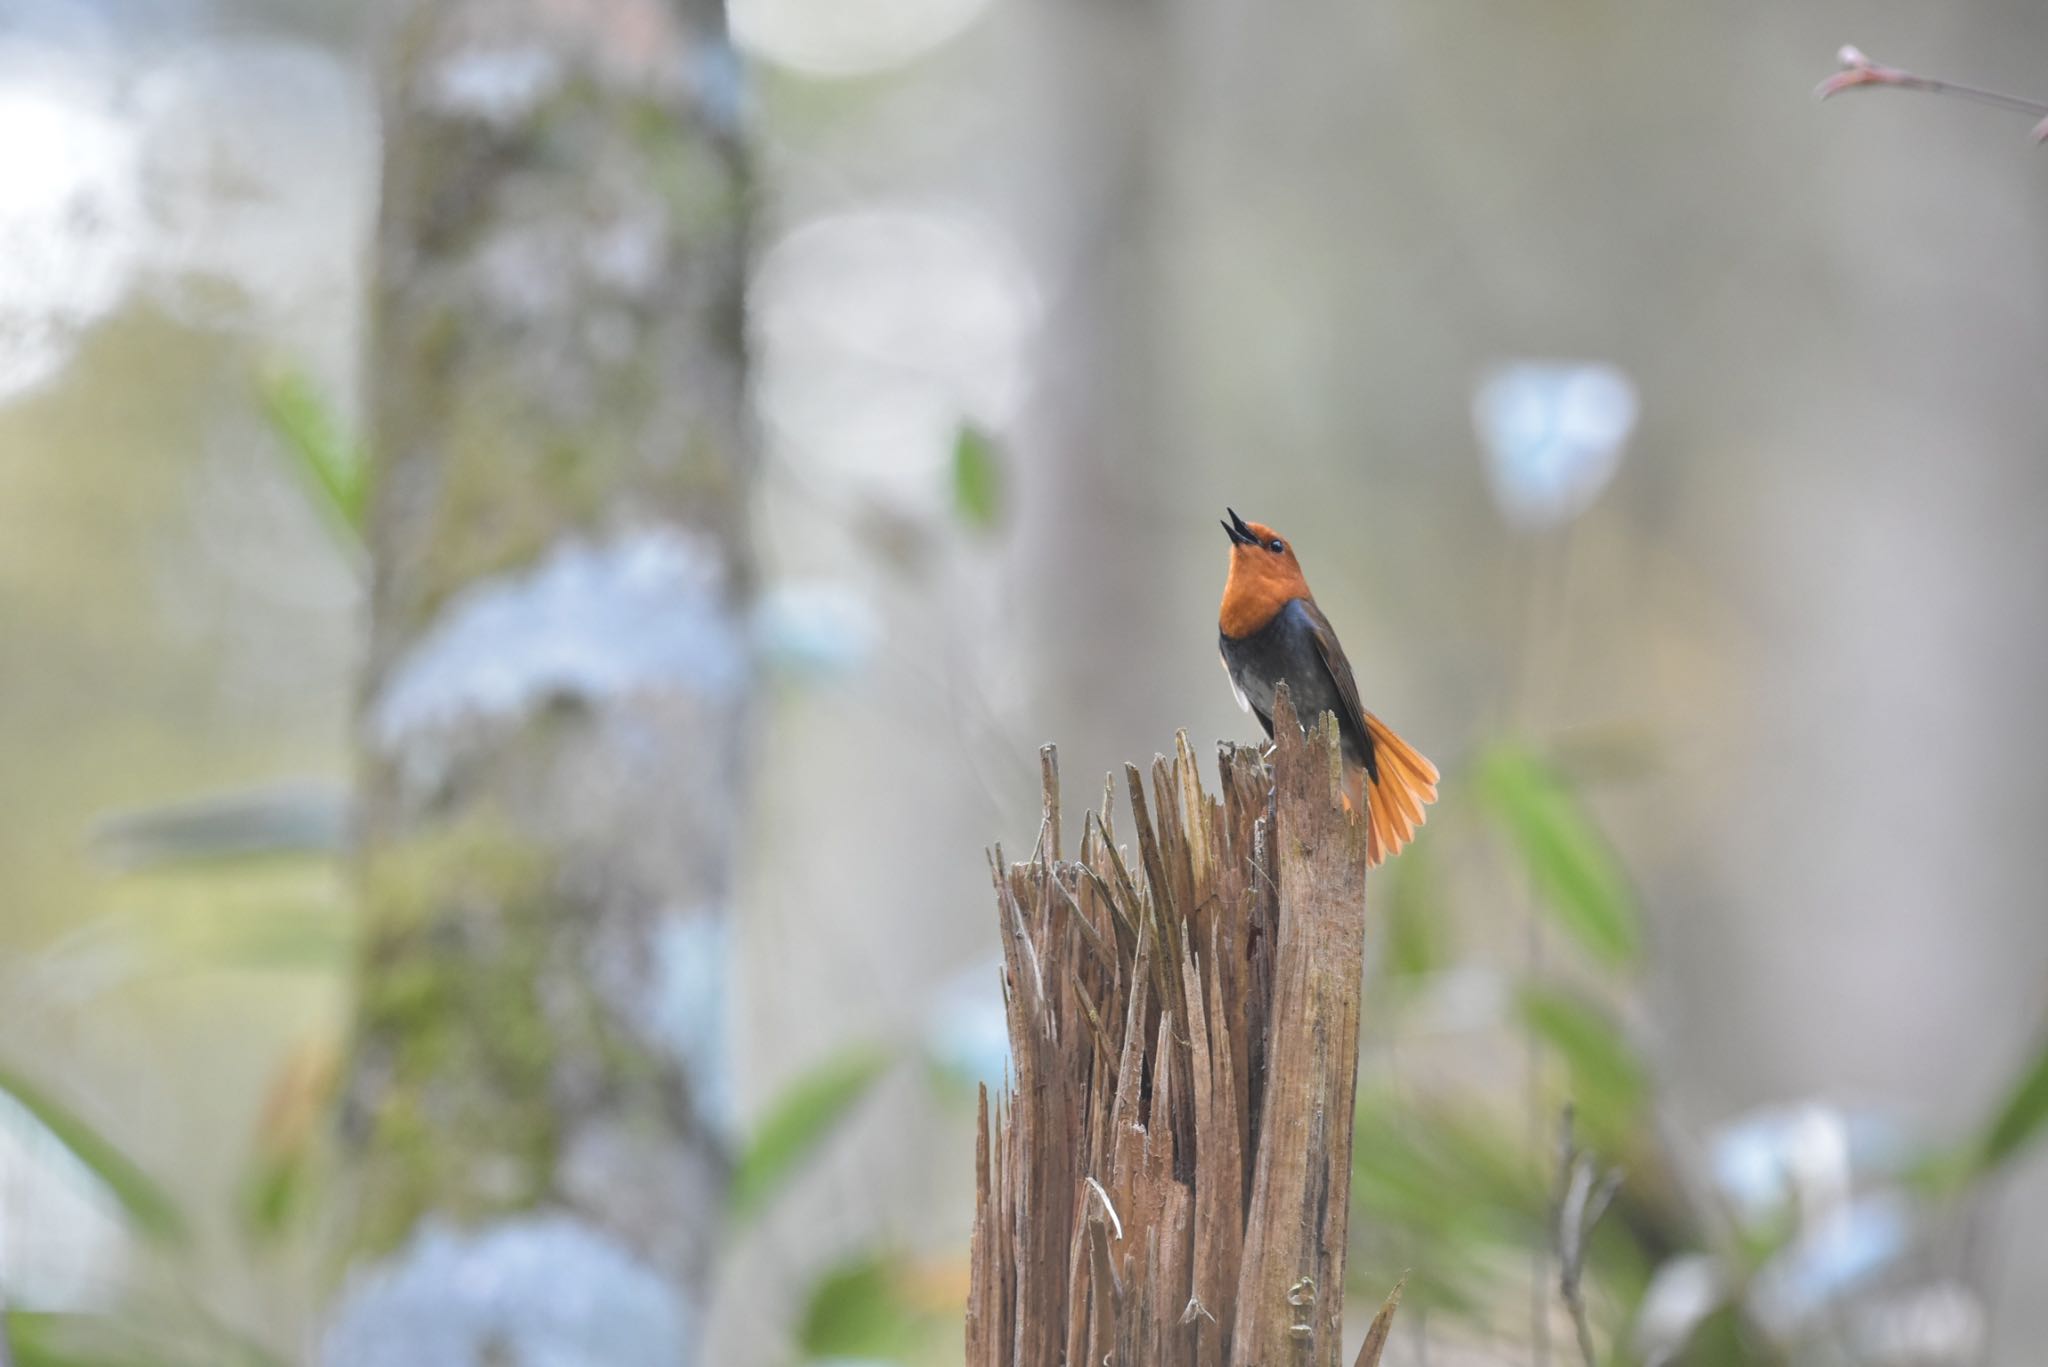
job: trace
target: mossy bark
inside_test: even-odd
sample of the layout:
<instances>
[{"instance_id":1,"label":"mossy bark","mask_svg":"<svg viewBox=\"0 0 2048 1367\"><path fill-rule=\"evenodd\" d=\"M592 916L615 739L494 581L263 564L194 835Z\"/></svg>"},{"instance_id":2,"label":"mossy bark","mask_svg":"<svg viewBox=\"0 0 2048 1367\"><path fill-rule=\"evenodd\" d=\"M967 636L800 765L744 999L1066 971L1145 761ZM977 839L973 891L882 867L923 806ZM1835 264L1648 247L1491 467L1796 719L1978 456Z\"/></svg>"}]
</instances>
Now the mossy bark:
<instances>
[{"instance_id":1,"label":"mossy bark","mask_svg":"<svg viewBox=\"0 0 2048 1367\"><path fill-rule=\"evenodd\" d=\"M401 6L386 47L386 160L376 262L372 639L364 695L360 881L366 929L355 1045L344 1100L343 1255L359 1284L430 1228L462 1231L534 1214L575 1220L696 1304L726 1183L716 988L722 982L749 670L742 627L748 451L741 330L748 176L732 123L731 61L718 6L636 1L444 0ZM579 604L651 555L681 587L648 611L662 651L580 627ZM558 658L536 643L569 632ZM478 1360L509 1346L484 1336Z\"/></svg>"}]
</instances>

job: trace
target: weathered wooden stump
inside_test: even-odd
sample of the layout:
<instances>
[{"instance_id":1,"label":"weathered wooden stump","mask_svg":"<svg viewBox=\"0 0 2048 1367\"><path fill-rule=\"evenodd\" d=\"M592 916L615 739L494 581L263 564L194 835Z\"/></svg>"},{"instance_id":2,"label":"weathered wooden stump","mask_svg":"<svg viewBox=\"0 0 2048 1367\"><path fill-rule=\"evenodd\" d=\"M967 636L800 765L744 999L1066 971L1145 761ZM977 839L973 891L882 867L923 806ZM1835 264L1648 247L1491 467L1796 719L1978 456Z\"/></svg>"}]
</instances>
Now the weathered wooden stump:
<instances>
[{"instance_id":1,"label":"weathered wooden stump","mask_svg":"<svg viewBox=\"0 0 2048 1367\"><path fill-rule=\"evenodd\" d=\"M983 1094L967 1342L969 1367L1337 1366L1365 925L1366 825L1341 803L1337 726L1327 714L1305 735L1283 688L1275 708L1276 743L1270 768L1257 748L1220 746L1221 799L1204 791L1184 732L1171 759L1154 760L1149 796L1140 770L1127 766L1135 854L1118 844L1109 791L1083 822L1077 859L1063 859L1057 769L1051 747L1044 752L1044 821L1031 860L1007 866L994 854L1015 1082L992 1109Z\"/></svg>"}]
</instances>

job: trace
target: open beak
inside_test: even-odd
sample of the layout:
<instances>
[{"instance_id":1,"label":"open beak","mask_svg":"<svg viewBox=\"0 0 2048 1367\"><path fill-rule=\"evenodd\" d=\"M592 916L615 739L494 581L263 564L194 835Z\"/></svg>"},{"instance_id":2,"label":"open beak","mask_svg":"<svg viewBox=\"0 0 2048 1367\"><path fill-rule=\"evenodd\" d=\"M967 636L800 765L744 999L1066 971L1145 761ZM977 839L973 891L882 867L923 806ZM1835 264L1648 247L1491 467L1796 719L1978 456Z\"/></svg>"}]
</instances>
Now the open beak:
<instances>
[{"instance_id":1,"label":"open beak","mask_svg":"<svg viewBox=\"0 0 2048 1367\"><path fill-rule=\"evenodd\" d=\"M1231 509L1226 508L1230 520L1221 524L1233 543L1239 545L1248 545L1255 542L1256 538L1242 518Z\"/></svg>"}]
</instances>

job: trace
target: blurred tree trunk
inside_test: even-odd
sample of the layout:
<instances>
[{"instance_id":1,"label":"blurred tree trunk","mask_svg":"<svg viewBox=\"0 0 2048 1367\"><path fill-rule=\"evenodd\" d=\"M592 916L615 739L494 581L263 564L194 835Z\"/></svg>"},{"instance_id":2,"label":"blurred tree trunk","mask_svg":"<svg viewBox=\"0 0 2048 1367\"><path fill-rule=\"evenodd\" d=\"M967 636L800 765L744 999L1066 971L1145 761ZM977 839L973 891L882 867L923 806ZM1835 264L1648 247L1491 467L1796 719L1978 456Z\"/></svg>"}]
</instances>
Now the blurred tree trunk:
<instances>
[{"instance_id":1,"label":"blurred tree trunk","mask_svg":"<svg viewBox=\"0 0 2048 1367\"><path fill-rule=\"evenodd\" d=\"M367 922L354 1047L342 1112L345 1175L336 1216L348 1269L320 1348L327 1364L692 1363L726 1178L728 925L750 660L742 616L748 447L741 334L747 176L735 130L736 68L717 0L445 0L400 7L385 46L386 158L376 272L372 641L363 710L361 888Z\"/></svg>"},{"instance_id":2,"label":"blurred tree trunk","mask_svg":"<svg viewBox=\"0 0 2048 1367\"><path fill-rule=\"evenodd\" d=\"M1027 490L1022 541L1034 690L1059 725L1065 751L1081 771L1109 771L1158 732L1160 703L1185 676L1182 625L1171 609L1185 585L1175 576L1188 535L1175 514L1186 502L1169 410L1165 296L1172 276L1163 241L1175 209L1169 133L1175 126L1183 8L1146 0L1045 6L1034 14L1045 45L1048 97L1036 114L1046 125L1043 191L1025 212L1036 224L1051 295L1036 358L1039 396L1023 436Z\"/></svg>"}]
</instances>

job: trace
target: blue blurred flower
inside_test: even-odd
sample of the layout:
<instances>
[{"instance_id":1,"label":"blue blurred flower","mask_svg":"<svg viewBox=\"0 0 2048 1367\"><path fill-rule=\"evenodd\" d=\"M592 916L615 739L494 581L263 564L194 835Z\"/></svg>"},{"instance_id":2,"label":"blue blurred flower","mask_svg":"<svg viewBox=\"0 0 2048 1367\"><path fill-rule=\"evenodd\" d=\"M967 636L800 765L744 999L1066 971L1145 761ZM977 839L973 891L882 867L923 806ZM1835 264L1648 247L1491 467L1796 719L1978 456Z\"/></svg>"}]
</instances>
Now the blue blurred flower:
<instances>
[{"instance_id":1,"label":"blue blurred flower","mask_svg":"<svg viewBox=\"0 0 2048 1367\"><path fill-rule=\"evenodd\" d=\"M1912 1155L1903 1131L1892 1116L1870 1109L1846 1110L1814 1101L1754 1110L1713 1132L1707 1143L1712 1176L1746 1224L1757 1225L1790 1208L1808 1216L1825 1213L1846 1200L1856 1178L1898 1173Z\"/></svg>"},{"instance_id":2,"label":"blue blurred flower","mask_svg":"<svg viewBox=\"0 0 2048 1367\"><path fill-rule=\"evenodd\" d=\"M868 599L856 591L827 579L786 582L770 590L756 606L753 625L756 645L770 666L804 677L817 679L843 676L858 670L871 656L880 630Z\"/></svg>"},{"instance_id":3,"label":"blue blurred flower","mask_svg":"<svg viewBox=\"0 0 2048 1367\"><path fill-rule=\"evenodd\" d=\"M1488 457L1487 468L1497 503L1509 523L1528 528L1550 527L1569 521L1590 506L1613 476L1638 416L1637 389L1625 373L1611 364L1586 362L1520 361L1503 364L1484 375L1473 397L1473 420Z\"/></svg>"},{"instance_id":4,"label":"blue blurred flower","mask_svg":"<svg viewBox=\"0 0 2048 1367\"><path fill-rule=\"evenodd\" d=\"M1758 1320L1776 1337L1787 1337L1893 1264L1907 1250L1912 1230L1911 1211L1903 1198L1889 1193L1856 1200L1817 1222L1764 1264L1752 1282L1749 1303Z\"/></svg>"},{"instance_id":5,"label":"blue blurred flower","mask_svg":"<svg viewBox=\"0 0 2048 1367\"><path fill-rule=\"evenodd\" d=\"M446 1364L494 1361L532 1365L602 1363L615 1367L659 1367L691 1359L702 1311L619 1239L566 1212L526 1212L467 1227L431 1215L420 1222L402 1247L352 1275L331 1318L317 1360L326 1367L439 1367Z\"/></svg>"}]
</instances>

